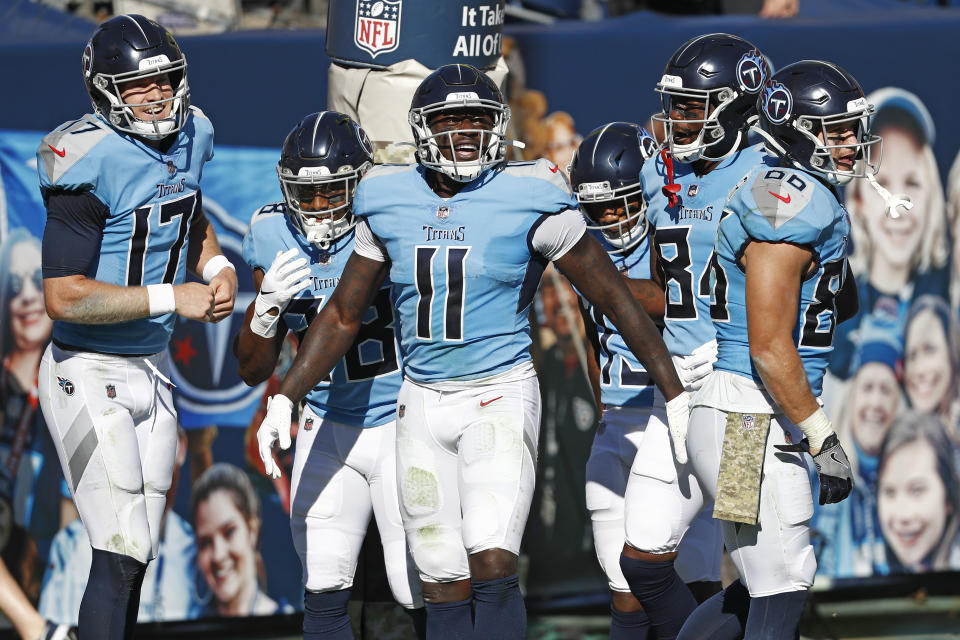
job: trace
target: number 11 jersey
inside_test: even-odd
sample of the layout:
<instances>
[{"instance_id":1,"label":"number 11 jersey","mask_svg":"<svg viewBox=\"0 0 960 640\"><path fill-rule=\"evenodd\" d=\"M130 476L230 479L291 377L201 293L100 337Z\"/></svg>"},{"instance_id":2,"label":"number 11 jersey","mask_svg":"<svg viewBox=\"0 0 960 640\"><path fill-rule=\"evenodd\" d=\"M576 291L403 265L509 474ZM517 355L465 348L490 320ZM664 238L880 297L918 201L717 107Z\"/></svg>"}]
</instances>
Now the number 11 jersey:
<instances>
[{"instance_id":1,"label":"number 11 jersey","mask_svg":"<svg viewBox=\"0 0 960 640\"><path fill-rule=\"evenodd\" d=\"M354 213L362 218L357 227L356 253L371 259L390 262L390 278L395 289L405 376L418 383L477 380L500 374L530 360L528 309L547 262L560 258L584 235L585 223L564 175L551 163L543 161L510 163L487 170L453 197L445 199L435 194L426 181L426 169L415 164L374 167L360 182L355 196Z\"/></svg>"}]
</instances>

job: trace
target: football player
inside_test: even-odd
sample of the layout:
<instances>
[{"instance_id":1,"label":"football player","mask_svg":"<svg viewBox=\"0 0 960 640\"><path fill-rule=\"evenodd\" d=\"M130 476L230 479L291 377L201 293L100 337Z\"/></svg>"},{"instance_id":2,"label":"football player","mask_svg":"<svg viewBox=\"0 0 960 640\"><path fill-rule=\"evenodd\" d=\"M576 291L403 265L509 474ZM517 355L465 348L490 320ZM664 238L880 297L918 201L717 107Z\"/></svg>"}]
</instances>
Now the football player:
<instances>
[{"instance_id":1,"label":"football player","mask_svg":"<svg viewBox=\"0 0 960 640\"><path fill-rule=\"evenodd\" d=\"M43 138L37 154L39 180L48 216L42 244L46 312L54 319L53 338L42 359L39 374L40 404L93 550L91 571L78 616L81 637L130 638L136 621L140 587L147 564L157 553L166 492L170 486L178 438L166 349L177 315L193 320L218 321L231 315L237 288L236 276L203 212L199 182L203 166L213 155L213 130L210 121L190 103L185 58L169 31L140 15L120 15L99 25L84 50L81 71L95 111L62 125ZM184 283L187 268L207 282Z\"/></svg>"},{"instance_id":2,"label":"football player","mask_svg":"<svg viewBox=\"0 0 960 640\"><path fill-rule=\"evenodd\" d=\"M820 478L819 504L839 502L851 492L853 480L848 458L818 401L836 324L856 312L856 291L846 263L849 222L836 187L877 172L880 140L868 131L872 110L855 78L835 64L806 60L786 67L771 78L758 105L766 148L780 159L777 166L757 165L729 198L718 232L713 266L711 314L717 331L718 361L694 401L687 446L697 483L716 504L715 515L722 520L724 539L741 579L703 605L683 626L682 638L795 638L816 565L808 527L814 508L803 450L811 454Z\"/></svg>"},{"instance_id":3,"label":"football player","mask_svg":"<svg viewBox=\"0 0 960 640\"><path fill-rule=\"evenodd\" d=\"M418 579L407 553L397 498L395 455L395 413L401 378L389 284L385 282L365 314L355 343L327 377L309 390L299 424L291 483L291 526L295 547L302 565L305 590L303 631L305 639L353 638L347 606L360 551L371 513L375 515L383 547L388 580L397 602L416 615L415 623L424 626ZM329 300L354 246L353 194L361 177L373 164L373 149L365 132L345 114L327 111L308 115L286 136L277 169L284 201L263 206L254 214L243 244L243 257L252 268L257 297L250 305L236 345L241 377L252 386L271 377L289 330L302 337L320 308ZM265 472L277 479L281 473L269 450L270 443L262 443Z\"/></svg>"},{"instance_id":4,"label":"football player","mask_svg":"<svg viewBox=\"0 0 960 640\"><path fill-rule=\"evenodd\" d=\"M651 289L646 298L659 294L664 304L664 338L687 391L697 390L716 357L715 333L711 319L709 281L714 241L724 202L732 188L765 156L760 145L750 146L746 134L756 115L755 103L766 78L766 61L753 44L730 34L709 34L690 39L672 55L656 88L662 97L663 112L653 118L665 131L665 144L658 157L642 166L643 195L648 204L647 217L651 226L652 280L633 284ZM678 548L692 522L700 515L704 499L690 479L682 433L665 430L661 422L649 425L637 453L626 491L625 540L620 565L634 595L643 605L661 640L673 639L698 600L719 589L722 542L719 527L708 512L699 517L697 574L684 576L688 581L701 583L695 595L682 582L673 567Z\"/></svg>"},{"instance_id":5,"label":"football player","mask_svg":"<svg viewBox=\"0 0 960 640\"><path fill-rule=\"evenodd\" d=\"M365 311L389 273L399 315L404 371L397 412L397 463L401 510L408 543L422 581L429 638L524 638L526 616L517 576L517 555L533 492L540 408L537 380L530 360L528 309L546 262L551 260L590 301L620 329L625 340L669 400L688 401L653 322L634 301L603 249L584 229L584 221L562 171L548 162L505 163L509 109L494 82L468 65L446 65L424 79L413 99L409 115L417 147L417 164L376 167L365 175L356 192L353 212L360 217L355 247L334 294L313 323L260 428L273 439L289 428L291 407L331 370L354 341Z\"/></svg>"},{"instance_id":6,"label":"football player","mask_svg":"<svg viewBox=\"0 0 960 640\"><path fill-rule=\"evenodd\" d=\"M588 308L587 324L597 332L590 334L599 370L592 381L598 389L603 411L602 426L597 430L587 465L586 503L591 515L596 553L611 588L611 640L646 638L650 625L647 615L631 592L618 563L624 543L624 495L636 451L647 430L668 431L663 398L613 325L593 308ZM640 174L641 166L655 154L657 145L649 133L635 124L614 121L595 130L584 138L569 167L573 190L589 222L587 227L598 237L629 286L650 277L650 248ZM717 536L708 516L697 520L680 545L677 572L685 582L692 583L714 577L717 554ZM648 313L663 316L664 294L657 288L650 299L640 299ZM647 288L638 287L638 294L642 296Z\"/></svg>"}]
</instances>

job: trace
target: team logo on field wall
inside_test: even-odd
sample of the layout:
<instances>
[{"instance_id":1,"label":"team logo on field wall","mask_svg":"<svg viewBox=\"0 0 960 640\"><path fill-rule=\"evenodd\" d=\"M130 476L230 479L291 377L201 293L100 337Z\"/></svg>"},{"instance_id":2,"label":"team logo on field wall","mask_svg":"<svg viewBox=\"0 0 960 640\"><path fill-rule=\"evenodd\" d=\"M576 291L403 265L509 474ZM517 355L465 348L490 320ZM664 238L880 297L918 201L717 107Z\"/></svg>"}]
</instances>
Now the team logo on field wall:
<instances>
[{"instance_id":1,"label":"team logo on field wall","mask_svg":"<svg viewBox=\"0 0 960 640\"><path fill-rule=\"evenodd\" d=\"M381 53L391 52L398 48L402 8L402 0L358 0L354 36L354 42L358 48L365 50L374 58Z\"/></svg>"}]
</instances>

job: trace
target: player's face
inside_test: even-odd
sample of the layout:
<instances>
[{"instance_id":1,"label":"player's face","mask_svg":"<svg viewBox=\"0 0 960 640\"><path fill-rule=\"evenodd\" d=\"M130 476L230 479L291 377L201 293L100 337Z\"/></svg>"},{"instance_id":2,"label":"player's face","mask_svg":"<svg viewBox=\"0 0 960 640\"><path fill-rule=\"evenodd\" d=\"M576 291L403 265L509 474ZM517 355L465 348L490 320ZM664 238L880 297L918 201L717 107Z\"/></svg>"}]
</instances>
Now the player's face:
<instances>
[{"instance_id":1,"label":"player's face","mask_svg":"<svg viewBox=\"0 0 960 640\"><path fill-rule=\"evenodd\" d=\"M866 454L872 456L878 456L883 439L897 414L900 394L896 376L891 368L879 362L869 362L859 368L854 379L851 397L852 425L853 435L860 449Z\"/></svg>"},{"instance_id":2,"label":"player's face","mask_svg":"<svg viewBox=\"0 0 960 640\"><path fill-rule=\"evenodd\" d=\"M895 450L885 460L881 468L878 484L878 510L881 527L884 537L902 564L908 567L917 567L936 547L943 533L950 508L947 502L946 489L937 471L937 460L932 446L927 440L917 440Z\"/></svg>"},{"instance_id":3,"label":"player's face","mask_svg":"<svg viewBox=\"0 0 960 640\"><path fill-rule=\"evenodd\" d=\"M455 159L459 162L473 162L479 159L482 148L490 143L489 134L485 135L481 131L492 131L494 124L494 116L486 109L465 108L439 112L430 116L427 123L429 129L434 134L450 132L451 135L439 136L436 140L441 155L448 160Z\"/></svg>"},{"instance_id":4,"label":"player's face","mask_svg":"<svg viewBox=\"0 0 960 640\"><path fill-rule=\"evenodd\" d=\"M343 181L338 181L334 183L324 183L313 185L298 185L294 187L295 196L299 202L301 208L305 211L322 213L332 208L341 206L346 201L347 193ZM346 209L340 209L332 214L333 219L338 219L347 213ZM318 215L313 217L324 219L329 216Z\"/></svg>"},{"instance_id":5,"label":"player's face","mask_svg":"<svg viewBox=\"0 0 960 640\"><path fill-rule=\"evenodd\" d=\"M685 97L671 97L669 118L673 120L672 129L673 145L687 145L695 142L703 127L703 121L705 117L706 101Z\"/></svg>"},{"instance_id":6,"label":"player's face","mask_svg":"<svg viewBox=\"0 0 960 640\"><path fill-rule=\"evenodd\" d=\"M143 121L161 120L170 117L172 110L173 89L168 74L158 74L158 75L135 79L122 84L120 88L122 101L129 106L131 111L136 118Z\"/></svg>"},{"instance_id":7,"label":"player's face","mask_svg":"<svg viewBox=\"0 0 960 640\"><path fill-rule=\"evenodd\" d=\"M868 224L869 234L874 244L872 260L885 262L897 268L908 268L917 261L930 210L930 184L924 172L923 150L913 137L901 129L890 127L883 131L884 154L877 180L892 193L904 193L910 196L914 204L909 214L893 219L885 214L885 203L873 188L859 188L863 214Z\"/></svg>"},{"instance_id":8,"label":"player's face","mask_svg":"<svg viewBox=\"0 0 960 640\"><path fill-rule=\"evenodd\" d=\"M937 412L947 398L953 373L949 357L949 344L940 321L933 311L925 310L917 314L909 325L905 339L904 376L904 386L912 407L921 412Z\"/></svg>"},{"instance_id":9,"label":"player's face","mask_svg":"<svg viewBox=\"0 0 960 640\"><path fill-rule=\"evenodd\" d=\"M41 349L49 339L52 329L52 322L45 310L42 284L41 257L39 248L30 243L22 242L13 248L10 255L10 271L5 275L9 300L8 315L15 348L19 350Z\"/></svg>"},{"instance_id":10,"label":"player's face","mask_svg":"<svg viewBox=\"0 0 960 640\"><path fill-rule=\"evenodd\" d=\"M582 205L589 217L600 226L613 225L620 223L623 227L613 227L608 230L604 230L604 233L613 237L619 237L621 229L625 232L633 229L640 220L640 216L635 216L628 221L629 213L638 211L640 207L640 199L639 195L635 198L627 201L625 207L623 198L603 203L586 203Z\"/></svg>"},{"instance_id":11,"label":"player's face","mask_svg":"<svg viewBox=\"0 0 960 640\"><path fill-rule=\"evenodd\" d=\"M236 507L229 492L225 490L217 490L197 506L195 528L197 544L197 563L217 602L222 605L237 604L239 599L250 597L256 587L255 547L256 541L256 526L248 522Z\"/></svg>"},{"instance_id":12,"label":"player's face","mask_svg":"<svg viewBox=\"0 0 960 640\"><path fill-rule=\"evenodd\" d=\"M853 172L857 152L855 148L847 145L855 145L858 141L855 124L850 122L842 122L827 126L817 135L822 143L831 147L830 153L837 170L841 172Z\"/></svg>"}]
</instances>

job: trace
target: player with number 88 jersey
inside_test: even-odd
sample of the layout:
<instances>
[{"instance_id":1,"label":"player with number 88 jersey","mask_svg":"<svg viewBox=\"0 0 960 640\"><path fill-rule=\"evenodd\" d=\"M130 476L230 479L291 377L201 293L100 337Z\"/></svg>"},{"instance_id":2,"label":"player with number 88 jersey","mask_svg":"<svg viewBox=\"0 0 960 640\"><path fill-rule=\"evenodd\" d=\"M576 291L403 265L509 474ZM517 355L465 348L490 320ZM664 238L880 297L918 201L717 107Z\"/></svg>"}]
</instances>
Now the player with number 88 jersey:
<instances>
[{"instance_id":1,"label":"player with number 88 jersey","mask_svg":"<svg viewBox=\"0 0 960 640\"><path fill-rule=\"evenodd\" d=\"M789 65L772 77L758 101L765 145L777 163L756 166L731 195L718 230L713 279L714 303L711 308L718 339L718 361L692 403L688 445L697 486L715 502L714 516L721 520L725 544L741 578L694 612L684 626L681 638L712 638L716 628L730 629L731 637L795 638L817 565L808 528L814 505L803 451L811 453L820 480L820 504L842 501L852 489L852 473L844 450L818 401L836 325L856 312L856 288L845 261L850 223L834 186L876 170L871 150L880 140L868 132L872 109L855 79L833 63L804 61Z\"/></svg>"},{"instance_id":2,"label":"player with number 88 jersey","mask_svg":"<svg viewBox=\"0 0 960 640\"><path fill-rule=\"evenodd\" d=\"M409 613L422 636L423 612L419 584L407 550L398 505L395 463L396 400L401 381L401 364L394 334L394 313L388 281L365 311L357 338L335 368L307 393L299 423L291 482L291 531L303 570L305 612L303 630L305 639L332 637L350 626L347 605L370 514L374 514L380 534L388 580L396 601ZM277 170L285 201L264 206L255 213L243 243L243 258L253 269L257 298L251 303L236 346L241 375L248 384L258 384L272 375L289 329L301 338L335 289L354 246L353 194L361 177L372 165L372 148L364 130L342 113L326 111L307 115L285 138ZM280 472L270 448L276 438L289 447L290 420L257 433L266 474L278 479ZM291 406L277 396L269 402L289 412Z\"/></svg>"},{"instance_id":3,"label":"player with number 88 jersey","mask_svg":"<svg viewBox=\"0 0 960 640\"><path fill-rule=\"evenodd\" d=\"M533 494L540 412L539 391L529 352L528 309L547 261L551 260L592 303L620 327L625 340L669 399L684 393L655 326L635 302L600 245L584 231L584 221L563 174L548 162L507 163L505 133L509 112L498 87L483 73L468 65L446 65L427 77L414 95L409 115L417 147L418 164L376 167L365 175L356 193L355 212L360 218L354 250L333 295L312 324L271 408L301 397L332 368L355 338L362 312L389 273L399 314L405 378L397 400L397 459L400 506L409 547L420 574L427 615L427 638L524 638L526 618L517 572L519 546ZM261 430L285 419L281 411L268 412Z\"/></svg>"}]
</instances>

